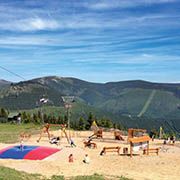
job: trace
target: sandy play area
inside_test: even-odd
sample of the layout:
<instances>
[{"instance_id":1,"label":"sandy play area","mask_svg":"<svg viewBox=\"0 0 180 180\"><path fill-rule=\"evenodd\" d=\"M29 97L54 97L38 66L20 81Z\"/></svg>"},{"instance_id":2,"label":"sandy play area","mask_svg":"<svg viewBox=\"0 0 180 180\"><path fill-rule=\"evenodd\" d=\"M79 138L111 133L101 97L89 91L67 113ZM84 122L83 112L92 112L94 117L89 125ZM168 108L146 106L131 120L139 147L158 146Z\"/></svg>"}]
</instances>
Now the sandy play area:
<instances>
[{"instance_id":1,"label":"sandy play area","mask_svg":"<svg viewBox=\"0 0 180 180\"><path fill-rule=\"evenodd\" d=\"M29 145L47 146L61 149L62 150L48 157L43 160L22 160L4 159L0 159L0 166L4 166L12 168L30 173L37 173L42 174L48 177L55 175L64 175L65 177L81 175L91 175L95 173L101 174L114 177L117 176L123 176L134 179L155 180L161 179L166 180L179 180L180 174L180 142L176 142L175 146L165 145L164 147L161 140L150 141L150 147L160 147L161 149L158 156L155 154L143 155L141 150L138 155L131 158L129 156L119 155L116 153L107 153L106 155L102 156L99 155L101 151L104 146L121 146L121 154L123 153L123 147L129 147L128 141L123 141L113 140L113 134L109 132L103 133L104 139L95 139L94 141L97 145L97 149L85 148L83 143L85 139L93 133L89 131L84 132L73 132L73 139L77 147L73 148L69 146L65 137L61 139L61 142L59 146L50 144L48 140L47 136L43 136L40 142L38 143L35 141L38 139L38 135L34 135L24 144ZM87 152L91 160L90 164L84 164L83 161L84 156ZM68 160L68 156L72 153L74 157L74 162L69 164ZM10 146L15 144L0 144L0 149ZM55 135L59 135L60 133L58 130L51 133ZM125 139L128 137L124 137Z\"/></svg>"}]
</instances>

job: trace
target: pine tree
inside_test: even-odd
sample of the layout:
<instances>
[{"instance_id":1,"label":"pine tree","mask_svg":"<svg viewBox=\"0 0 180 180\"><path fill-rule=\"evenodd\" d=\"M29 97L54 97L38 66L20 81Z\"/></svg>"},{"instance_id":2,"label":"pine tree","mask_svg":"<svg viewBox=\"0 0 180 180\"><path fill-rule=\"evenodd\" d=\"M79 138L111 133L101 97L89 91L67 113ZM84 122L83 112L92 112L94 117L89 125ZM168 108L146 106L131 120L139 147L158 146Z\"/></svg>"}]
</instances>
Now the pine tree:
<instances>
[{"instance_id":1,"label":"pine tree","mask_svg":"<svg viewBox=\"0 0 180 180\"><path fill-rule=\"evenodd\" d=\"M57 120L57 124L63 124L63 117L59 115Z\"/></svg>"},{"instance_id":2,"label":"pine tree","mask_svg":"<svg viewBox=\"0 0 180 180\"><path fill-rule=\"evenodd\" d=\"M84 118L82 117L80 117L79 120L78 125L78 129L81 130L85 130L86 122Z\"/></svg>"},{"instance_id":3,"label":"pine tree","mask_svg":"<svg viewBox=\"0 0 180 180\"><path fill-rule=\"evenodd\" d=\"M86 129L90 129L91 126L93 121L95 118L94 119L93 115L91 111L88 115L87 123L86 128Z\"/></svg>"},{"instance_id":4,"label":"pine tree","mask_svg":"<svg viewBox=\"0 0 180 180\"><path fill-rule=\"evenodd\" d=\"M0 113L0 117L7 118L8 118L8 112L3 108L1 108Z\"/></svg>"},{"instance_id":5,"label":"pine tree","mask_svg":"<svg viewBox=\"0 0 180 180\"><path fill-rule=\"evenodd\" d=\"M38 115L34 113L33 116L34 123L38 123L38 125L41 121L38 117Z\"/></svg>"},{"instance_id":6,"label":"pine tree","mask_svg":"<svg viewBox=\"0 0 180 180\"><path fill-rule=\"evenodd\" d=\"M26 112L24 112L26 111L22 112L21 119L22 117L22 122L28 123L27 122L27 117L28 119Z\"/></svg>"},{"instance_id":7,"label":"pine tree","mask_svg":"<svg viewBox=\"0 0 180 180\"><path fill-rule=\"evenodd\" d=\"M114 127L113 126L113 124L111 120L107 119L105 121L105 127L110 128Z\"/></svg>"}]
</instances>

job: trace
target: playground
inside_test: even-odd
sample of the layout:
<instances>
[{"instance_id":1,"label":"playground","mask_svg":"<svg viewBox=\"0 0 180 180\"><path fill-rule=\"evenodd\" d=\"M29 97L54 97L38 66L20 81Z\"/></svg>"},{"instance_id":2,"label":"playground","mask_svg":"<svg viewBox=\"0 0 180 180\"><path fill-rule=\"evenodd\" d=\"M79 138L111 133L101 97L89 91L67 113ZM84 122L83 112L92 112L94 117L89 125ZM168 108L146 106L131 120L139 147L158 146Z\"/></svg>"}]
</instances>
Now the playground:
<instances>
[{"instance_id":1,"label":"playground","mask_svg":"<svg viewBox=\"0 0 180 180\"><path fill-rule=\"evenodd\" d=\"M85 146L84 142L89 140L89 137L93 135L93 131L72 131L66 130L66 134L62 128L53 132L50 128L50 139L53 137L60 137L60 142L57 144L49 143L48 133L42 133L40 141L37 142L41 134L35 134L30 137L25 135L20 137L20 143L7 143L9 144L0 143L0 155L4 156L0 160L0 166L14 168L19 171L24 171L30 173L35 173L42 174L48 177L55 175L63 175L67 177L82 175L91 175L95 173L114 177L119 176L123 176L134 179L179 179L180 173L179 171L180 167L180 142L177 141L175 145L163 145L163 140L156 140L152 141L148 139L144 141L148 141L149 149L159 149L159 154L148 151L150 155L144 154L142 150L136 151L137 147L134 145L131 147L127 136L119 135L121 136L120 140L115 139L115 135L114 131L105 132L103 131L100 136L99 134L95 134L90 142L96 144L97 147ZM90 164L83 163L83 159L87 153L90 159ZM73 163L69 163L69 155L73 153ZM72 139L76 146L72 146L69 140ZM135 149L132 153L132 158L130 155L130 148ZM106 151L103 155L100 155L102 149ZM130 137L132 143L137 143ZM28 156L32 158L23 158ZM142 138L137 141L142 141ZM9 157L8 156L13 154L13 156ZM23 146L21 151L21 145ZM24 138L22 143L22 138Z\"/></svg>"}]
</instances>

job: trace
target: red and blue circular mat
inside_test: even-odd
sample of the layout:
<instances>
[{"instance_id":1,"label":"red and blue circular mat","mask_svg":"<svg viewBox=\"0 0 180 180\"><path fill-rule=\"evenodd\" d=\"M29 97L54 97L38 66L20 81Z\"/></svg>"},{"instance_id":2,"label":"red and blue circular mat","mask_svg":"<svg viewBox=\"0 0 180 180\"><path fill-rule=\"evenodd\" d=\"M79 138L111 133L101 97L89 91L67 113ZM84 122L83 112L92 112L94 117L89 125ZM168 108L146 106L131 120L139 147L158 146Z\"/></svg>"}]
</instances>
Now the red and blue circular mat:
<instances>
[{"instance_id":1,"label":"red and blue circular mat","mask_svg":"<svg viewBox=\"0 0 180 180\"><path fill-rule=\"evenodd\" d=\"M22 148L19 146L13 146L5 148L1 150L0 151L0 158L5 159L20 159L37 160L41 160L48 157L49 156L59 151L60 151L60 149L47 147L39 146L23 146L23 148Z\"/></svg>"}]
</instances>

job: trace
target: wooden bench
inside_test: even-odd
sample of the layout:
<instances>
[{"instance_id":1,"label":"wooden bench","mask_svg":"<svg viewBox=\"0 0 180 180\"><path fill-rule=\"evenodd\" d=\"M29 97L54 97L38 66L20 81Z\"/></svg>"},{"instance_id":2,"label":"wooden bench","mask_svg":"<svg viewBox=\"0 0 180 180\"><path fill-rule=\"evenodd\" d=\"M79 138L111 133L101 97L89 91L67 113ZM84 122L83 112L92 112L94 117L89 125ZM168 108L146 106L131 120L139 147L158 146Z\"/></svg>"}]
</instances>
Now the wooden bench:
<instances>
[{"instance_id":1,"label":"wooden bench","mask_svg":"<svg viewBox=\"0 0 180 180\"><path fill-rule=\"evenodd\" d=\"M108 152L117 152L119 156L120 152L120 147L118 146L116 147L104 147L100 154L101 155L106 154Z\"/></svg>"},{"instance_id":2,"label":"wooden bench","mask_svg":"<svg viewBox=\"0 0 180 180\"><path fill-rule=\"evenodd\" d=\"M97 144L93 142L86 142L85 140L84 145L84 147L88 147L97 148Z\"/></svg>"},{"instance_id":3,"label":"wooden bench","mask_svg":"<svg viewBox=\"0 0 180 180\"><path fill-rule=\"evenodd\" d=\"M158 156L159 150L159 148L150 148L149 151L149 153L156 153ZM148 149L143 149L143 154L146 155L147 155Z\"/></svg>"}]
</instances>

